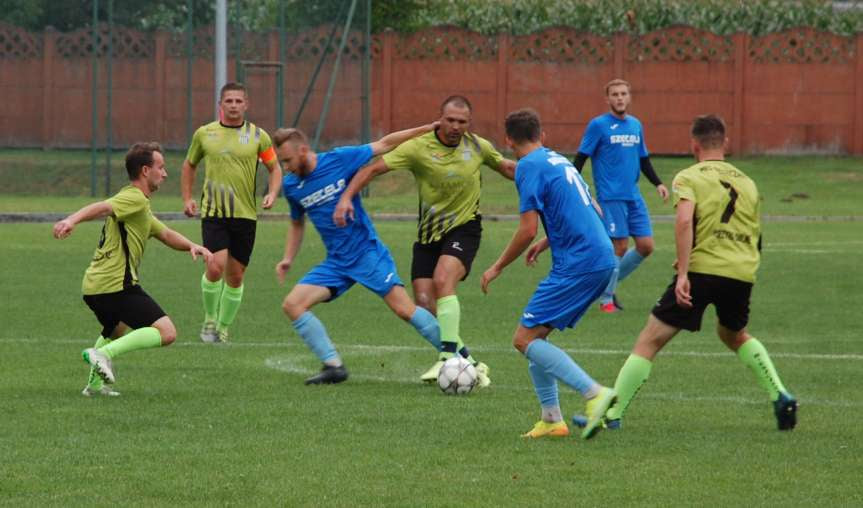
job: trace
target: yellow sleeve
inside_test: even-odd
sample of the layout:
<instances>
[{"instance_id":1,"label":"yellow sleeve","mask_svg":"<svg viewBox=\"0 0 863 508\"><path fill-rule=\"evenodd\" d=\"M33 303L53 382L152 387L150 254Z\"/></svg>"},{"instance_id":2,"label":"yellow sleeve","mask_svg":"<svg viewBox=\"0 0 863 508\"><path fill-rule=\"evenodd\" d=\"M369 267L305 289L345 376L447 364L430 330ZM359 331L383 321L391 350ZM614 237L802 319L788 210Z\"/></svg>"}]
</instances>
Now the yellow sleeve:
<instances>
[{"instance_id":1,"label":"yellow sleeve","mask_svg":"<svg viewBox=\"0 0 863 508\"><path fill-rule=\"evenodd\" d=\"M697 202L694 186L694 182L692 182L690 177L685 170L676 175L672 183L673 206L674 204L675 208L681 199L685 199L693 202Z\"/></svg>"},{"instance_id":2,"label":"yellow sleeve","mask_svg":"<svg viewBox=\"0 0 863 508\"><path fill-rule=\"evenodd\" d=\"M259 144L258 155L262 162L267 164L275 160L277 156L270 137L267 132L261 129L261 136Z\"/></svg>"},{"instance_id":3,"label":"yellow sleeve","mask_svg":"<svg viewBox=\"0 0 863 508\"><path fill-rule=\"evenodd\" d=\"M398 170L413 170L415 165L414 163L416 148L416 142L412 139L403 143L390 152L386 153L382 157L388 169L393 171Z\"/></svg>"},{"instance_id":4,"label":"yellow sleeve","mask_svg":"<svg viewBox=\"0 0 863 508\"><path fill-rule=\"evenodd\" d=\"M133 187L128 187L107 200L110 204L113 210L113 214L119 221L126 217L139 211L147 205L147 198L138 190Z\"/></svg>"},{"instance_id":5,"label":"yellow sleeve","mask_svg":"<svg viewBox=\"0 0 863 508\"><path fill-rule=\"evenodd\" d=\"M167 226L151 214L150 225L150 237L155 237L162 233L167 227Z\"/></svg>"},{"instance_id":6,"label":"yellow sleeve","mask_svg":"<svg viewBox=\"0 0 863 508\"><path fill-rule=\"evenodd\" d=\"M187 152L186 158L192 165L197 166L200 161L204 156L203 146L201 140L203 136L202 128L198 128L194 134L191 143Z\"/></svg>"},{"instance_id":7,"label":"yellow sleeve","mask_svg":"<svg viewBox=\"0 0 863 508\"><path fill-rule=\"evenodd\" d=\"M483 163L493 169L498 169L503 157L501 153L495 149L491 142L483 138L477 136L482 153Z\"/></svg>"}]
</instances>

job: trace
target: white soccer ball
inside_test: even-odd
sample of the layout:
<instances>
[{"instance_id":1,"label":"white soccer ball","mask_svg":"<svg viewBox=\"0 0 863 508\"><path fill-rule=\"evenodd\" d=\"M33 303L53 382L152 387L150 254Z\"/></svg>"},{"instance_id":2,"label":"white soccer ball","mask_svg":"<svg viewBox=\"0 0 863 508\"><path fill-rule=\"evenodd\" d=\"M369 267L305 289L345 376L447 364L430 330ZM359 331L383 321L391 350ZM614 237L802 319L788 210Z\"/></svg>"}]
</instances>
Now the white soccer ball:
<instances>
[{"instance_id":1,"label":"white soccer ball","mask_svg":"<svg viewBox=\"0 0 863 508\"><path fill-rule=\"evenodd\" d=\"M475 367L463 357L456 356L446 361L439 372L438 381L439 386L444 393L451 395L465 395L471 392L477 382L477 373Z\"/></svg>"}]
</instances>

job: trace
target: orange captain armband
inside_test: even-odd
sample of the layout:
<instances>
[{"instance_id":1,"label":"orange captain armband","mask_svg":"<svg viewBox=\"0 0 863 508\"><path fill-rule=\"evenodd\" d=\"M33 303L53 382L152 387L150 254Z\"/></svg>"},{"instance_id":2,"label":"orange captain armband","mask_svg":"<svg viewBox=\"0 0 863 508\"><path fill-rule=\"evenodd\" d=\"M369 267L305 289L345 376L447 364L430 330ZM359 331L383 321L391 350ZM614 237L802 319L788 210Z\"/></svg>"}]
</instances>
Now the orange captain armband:
<instances>
[{"instance_id":1,"label":"orange captain armband","mask_svg":"<svg viewBox=\"0 0 863 508\"><path fill-rule=\"evenodd\" d=\"M272 146L265 150L259 153L259 158L262 162L267 163L271 162L276 159L276 154L274 149Z\"/></svg>"}]
</instances>

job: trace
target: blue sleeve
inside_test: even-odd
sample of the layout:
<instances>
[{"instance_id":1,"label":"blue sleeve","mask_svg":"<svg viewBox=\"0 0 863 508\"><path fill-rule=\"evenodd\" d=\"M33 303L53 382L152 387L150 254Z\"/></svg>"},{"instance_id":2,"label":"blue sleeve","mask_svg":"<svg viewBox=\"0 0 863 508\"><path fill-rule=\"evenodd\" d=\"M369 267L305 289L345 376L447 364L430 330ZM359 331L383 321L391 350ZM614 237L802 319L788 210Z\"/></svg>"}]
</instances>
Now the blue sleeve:
<instances>
[{"instance_id":1,"label":"blue sleeve","mask_svg":"<svg viewBox=\"0 0 863 508\"><path fill-rule=\"evenodd\" d=\"M584 153L592 158L602 138L602 129L597 119L592 119L588 125L583 136L578 152Z\"/></svg>"},{"instance_id":2,"label":"blue sleeve","mask_svg":"<svg viewBox=\"0 0 863 508\"><path fill-rule=\"evenodd\" d=\"M370 144L365 145L340 147L333 150L340 158L344 166L346 175L345 176L350 177L354 175L357 171L371 160L373 153Z\"/></svg>"},{"instance_id":3,"label":"blue sleeve","mask_svg":"<svg viewBox=\"0 0 863 508\"><path fill-rule=\"evenodd\" d=\"M649 153L646 147L646 145L643 128L639 121L640 141L638 148L639 158L649 157Z\"/></svg>"},{"instance_id":4,"label":"blue sleeve","mask_svg":"<svg viewBox=\"0 0 863 508\"><path fill-rule=\"evenodd\" d=\"M538 175L534 168L527 168L525 162L519 162L516 172L516 185L519 196L519 213L524 213L528 211L541 210L541 202L538 194L539 190L539 182Z\"/></svg>"},{"instance_id":5,"label":"blue sleeve","mask_svg":"<svg viewBox=\"0 0 863 508\"><path fill-rule=\"evenodd\" d=\"M290 211L290 215L293 220L298 220L302 218L305 214L305 210L301 205L291 198L287 198L288 203Z\"/></svg>"}]
</instances>

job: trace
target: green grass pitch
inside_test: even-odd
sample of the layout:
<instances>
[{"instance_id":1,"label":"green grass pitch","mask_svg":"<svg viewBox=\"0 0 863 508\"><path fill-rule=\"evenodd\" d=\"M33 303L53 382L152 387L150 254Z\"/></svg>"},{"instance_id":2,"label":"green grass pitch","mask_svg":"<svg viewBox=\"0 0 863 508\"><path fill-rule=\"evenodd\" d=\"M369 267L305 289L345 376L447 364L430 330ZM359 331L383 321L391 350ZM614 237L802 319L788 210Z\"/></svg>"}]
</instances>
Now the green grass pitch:
<instances>
[{"instance_id":1,"label":"green grass pitch","mask_svg":"<svg viewBox=\"0 0 863 508\"><path fill-rule=\"evenodd\" d=\"M624 505L860 505L861 431L859 310L863 304L859 274L860 223L765 223L765 258L754 295L751 331L767 345L783 378L801 401L798 429L778 433L766 396L745 367L714 338L714 316L709 310L702 333L679 335L658 358L651 378L629 410L623 431L601 433L595 440L524 441L518 437L539 417L523 358L509 344L523 304L548 267L548 257L535 269L513 264L484 297L478 287L479 276L510 238L514 222L488 223L474 272L461 289L463 338L492 369L493 387L459 399L415 381L435 358L426 344L369 292L358 286L334 303L316 307L353 376L345 385L306 388L301 381L319 367L279 310L286 288L278 285L272 268L282 253L285 223L263 222L246 283L246 296L228 346L205 346L198 341L200 264L153 241L142 266L143 285L174 318L180 337L170 348L132 353L115 361L121 397L88 399L78 395L88 373L79 351L92 343L100 328L78 295L80 279L98 236L99 224L83 224L65 241L51 240L49 224L3 224L0 252L3 300L0 339L0 437L0 505L130 504L139 505L429 506ZM626 312L611 316L591 309L576 329L551 336L601 382L611 384L651 306L672 274L672 225L656 224L657 252L620 287ZM381 222L377 229L395 254L402 276L407 277L414 224ZM312 232L290 277L291 283L324 255L319 238ZM562 404L567 416L584 408L581 398L563 387ZM171 225L197 239L198 225L190 221Z\"/></svg>"},{"instance_id":2,"label":"green grass pitch","mask_svg":"<svg viewBox=\"0 0 863 508\"><path fill-rule=\"evenodd\" d=\"M304 387L301 381L319 368L279 308L290 284L324 256L321 241L311 229L286 287L277 284L273 267L283 253L285 221L261 221L243 303L228 346L206 346L198 341L201 265L152 241L142 266L142 285L162 304L180 330L177 342L169 348L132 353L115 361L121 397L86 399L79 394L88 372L79 352L92 344L100 328L80 297L80 280L98 238L100 224L82 224L67 241L52 240L49 224L0 224L0 505L109 505L456 506L686 505L737 506L862 505L858 476L863 469L860 316L863 300L860 255L863 241L859 207L863 169L860 159L819 157L759 157L733 161L755 178L764 198L763 213L774 216L831 216L831 221L765 221L765 254L754 293L750 331L768 347L784 381L801 401L797 430L778 433L768 400L746 368L714 337L715 315L708 309L702 333L680 335L659 355L651 378L630 408L622 431L604 432L588 443L575 438L527 443L518 437L538 419L538 409L523 359L509 344L522 307L549 267L547 254L538 267L510 266L486 297L479 291L479 276L510 239L516 223L486 221L482 246L471 276L461 287L462 335L478 357L492 366L492 387L458 399L416 381L435 358L429 347L372 294L358 286L334 303L315 307L353 374L347 384L331 387ZM602 383L611 385L651 307L672 275L672 223L654 222L657 250L618 290L627 311L607 316L592 308L575 329L551 336ZM70 212L87 203L89 152L0 151L0 212ZM408 174L389 174L375 182L366 208L375 212L412 212L417 208L413 185ZM403 279L408 276L414 223L377 221L378 232L393 251ZM483 209L488 213L517 213L513 186L495 174L484 175ZM153 201L155 211L181 211L178 188L180 154L169 154L170 179ZM691 159L657 158L653 161L665 183ZM673 213L645 183L641 189L655 217ZM562 387L562 407L567 416L584 409L579 396ZM182 221L170 225L194 239L200 239L198 222ZM119 188L123 173L116 171L112 182Z\"/></svg>"}]
</instances>

